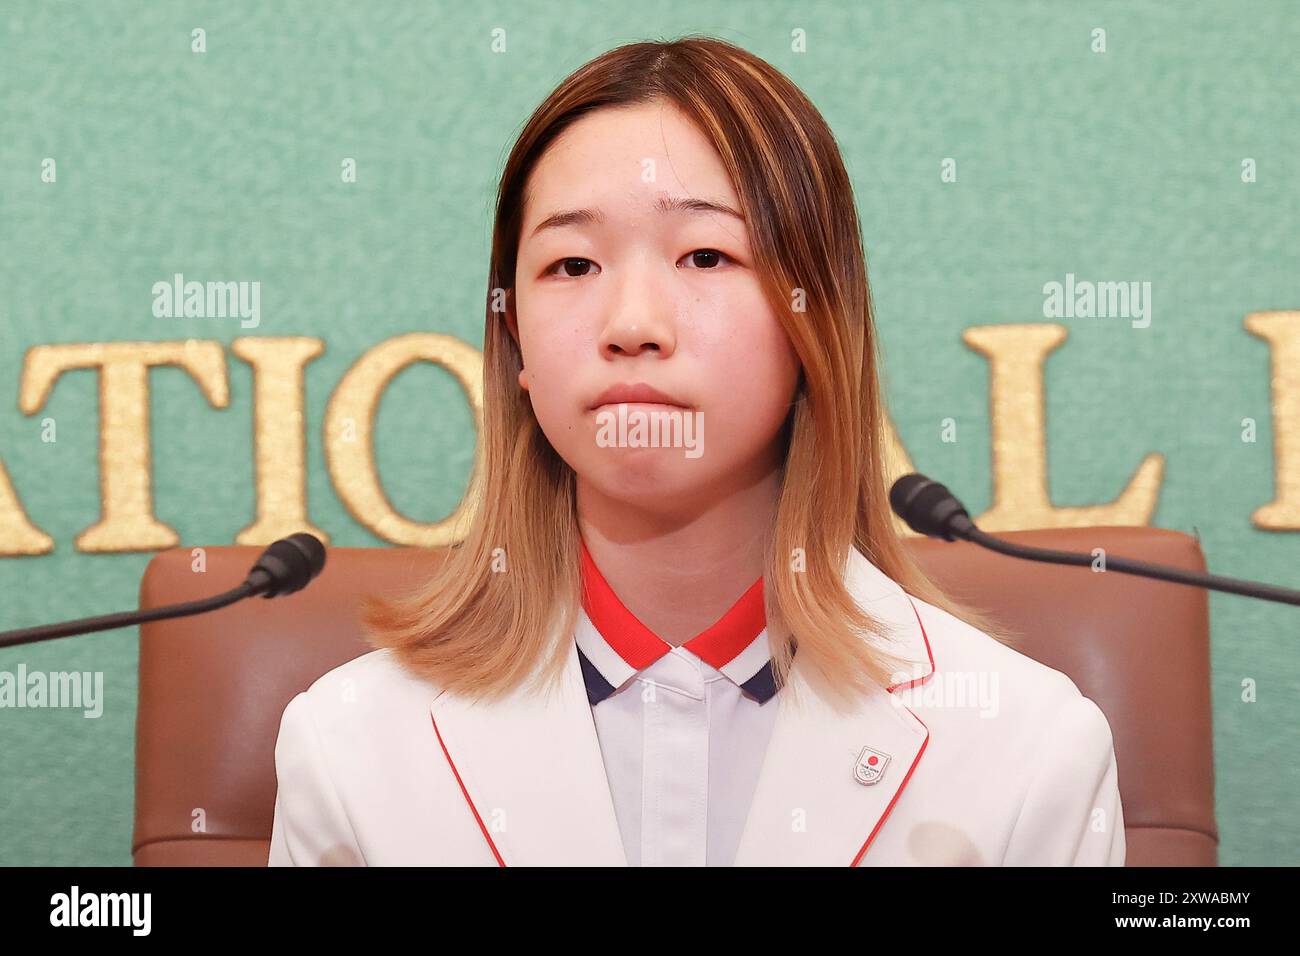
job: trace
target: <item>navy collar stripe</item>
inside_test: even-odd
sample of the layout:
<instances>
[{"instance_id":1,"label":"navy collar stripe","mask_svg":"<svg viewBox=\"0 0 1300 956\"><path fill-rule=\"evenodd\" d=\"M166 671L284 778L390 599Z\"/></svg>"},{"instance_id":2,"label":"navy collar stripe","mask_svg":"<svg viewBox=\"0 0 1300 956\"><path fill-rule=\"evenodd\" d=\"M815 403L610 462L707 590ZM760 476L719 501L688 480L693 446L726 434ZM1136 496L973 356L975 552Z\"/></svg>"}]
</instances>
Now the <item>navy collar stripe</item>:
<instances>
[{"instance_id":1,"label":"navy collar stripe","mask_svg":"<svg viewBox=\"0 0 1300 956\"><path fill-rule=\"evenodd\" d=\"M587 697L592 707L610 695L615 689L583 652L580 647L575 646L578 656L586 688Z\"/></svg>"},{"instance_id":2,"label":"navy collar stripe","mask_svg":"<svg viewBox=\"0 0 1300 956\"><path fill-rule=\"evenodd\" d=\"M586 692L589 703L593 707L608 697L616 688L608 681L580 648L575 646L585 685ZM761 703L765 703L776 694L777 689L772 661L769 658L753 676L737 686Z\"/></svg>"}]
</instances>

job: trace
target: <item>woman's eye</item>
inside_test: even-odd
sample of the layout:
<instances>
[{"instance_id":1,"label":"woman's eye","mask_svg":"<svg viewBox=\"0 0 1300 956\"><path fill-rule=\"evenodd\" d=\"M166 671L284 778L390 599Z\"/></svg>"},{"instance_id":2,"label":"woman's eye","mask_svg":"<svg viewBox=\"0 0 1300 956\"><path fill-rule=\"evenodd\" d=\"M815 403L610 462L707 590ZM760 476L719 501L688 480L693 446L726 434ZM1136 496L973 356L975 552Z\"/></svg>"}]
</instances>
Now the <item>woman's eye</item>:
<instances>
[{"instance_id":1,"label":"woman's eye","mask_svg":"<svg viewBox=\"0 0 1300 956\"><path fill-rule=\"evenodd\" d=\"M558 261L548 269L547 275L558 275L557 269L561 270L565 276L572 278L583 277L588 274L585 270L596 265L592 260L579 257L569 257Z\"/></svg>"},{"instance_id":2,"label":"woman's eye","mask_svg":"<svg viewBox=\"0 0 1300 956\"><path fill-rule=\"evenodd\" d=\"M722 260L733 261L720 251L709 249L699 249L688 254L685 259L692 261L696 269L710 270L716 268Z\"/></svg>"},{"instance_id":3,"label":"woman's eye","mask_svg":"<svg viewBox=\"0 0 1300 956\"><path fill-rule=\"evenodd\" d=\"M581 278L600 272L599 267L590 259L579 257L567 257L552 264L545 274L570 278ZM687 254L683 261L691 262L690 268L702 270L711 270L717 268L724 261L733 262L727 255L717 250L709 249L699 249ZM594 266L596 273L590 271Z\"/></svg>"}]
</instances>

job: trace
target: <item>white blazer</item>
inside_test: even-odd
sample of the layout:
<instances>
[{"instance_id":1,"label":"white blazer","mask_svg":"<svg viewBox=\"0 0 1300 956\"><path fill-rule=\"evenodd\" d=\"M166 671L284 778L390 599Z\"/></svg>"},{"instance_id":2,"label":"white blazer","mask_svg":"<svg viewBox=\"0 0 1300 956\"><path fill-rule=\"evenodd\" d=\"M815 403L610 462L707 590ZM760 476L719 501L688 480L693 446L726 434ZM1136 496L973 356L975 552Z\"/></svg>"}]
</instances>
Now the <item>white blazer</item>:
<instances>
[{"instance_id":1,"label":"white blazer","mask_svg":"<svg viewBox=\"0 0 1300 956\"><path fill-rule=\"evenodd\" d=\"M1125 837L1111 732L1104 714L1067 676L1008 648L935 606L912 597L855 549L846 568L846 584L867 612L887 622L897 643L890 648L918 665L891 688L870 691L851 712L836 711L795 659L789 681L800 683L799 707L782 690L779 711L735 860L736 866L1047 865L1124 865ZM627 866L575 643L571 644L561 689L548 697L517 691L501 702L475 705L404 672L387 649L368 653L325 674L292 700L284 711L274 754L278 781L269 865Z\"/></svg>"}]
</instances>

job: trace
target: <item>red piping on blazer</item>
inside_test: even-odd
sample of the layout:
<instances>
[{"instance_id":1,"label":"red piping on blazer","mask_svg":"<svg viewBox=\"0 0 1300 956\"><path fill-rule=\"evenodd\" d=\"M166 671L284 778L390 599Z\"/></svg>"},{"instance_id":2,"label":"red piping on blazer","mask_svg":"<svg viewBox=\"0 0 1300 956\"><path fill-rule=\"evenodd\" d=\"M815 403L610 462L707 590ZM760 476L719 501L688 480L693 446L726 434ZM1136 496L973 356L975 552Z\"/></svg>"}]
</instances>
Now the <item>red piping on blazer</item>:
<instances>
[{"instance_id":1,"label":"red piping on blazer","mask_svg":"<svg viewBox=\"0 0 1300 956\"><path fill-rule=\"evenodd\" d=\"M926 730L926 737L905 776L898 790L894 795L884 813L879 819L869 836L849 866L856 867L888 817L909 781L928 745L929 737L928 727L909 707L903 706ZM887 690L891 693L900 688L906 689L930 679L935 671L933 653L914 601L909 594L908 599L911 604L924 640L930 664L930 672L923 677L890 686Z\"/></svg>"},{"instance_id":2,"label":"red piping on blazer","mask_svg":"<svg viewBox=\"0 0 1300 956\"><path fill-rule=\"evenodd\" d=\"M464 796L474 816L500 867L506 866L465 787L461 778L437 728L436 721L431 714L431 719L434 729L447 760L451 767Z\"/></svg>"},{"instance_id":3,"label":"red piping on blazer","mask_svg":"<svg viewBox=\"0 0 1300 956\"><path fill-rule=\"evenodd\" d=\"M903 706L926 730L927 735L897 791L865 842L849 865L856 867L878 833L909 782L928 744L929 738L928 726L909 708ZM437 728L436 721L431 714L431 720L440 745L467 802L500 867L507 867L481 818L461 778ZM921 678L891 686L887 689L890 694L900 688L909 688L932 677L935 669L932 649L914 602L909 594L908 599L911 604L924 640L931 668L930 673Z\"/></svg>"}]
</instances>

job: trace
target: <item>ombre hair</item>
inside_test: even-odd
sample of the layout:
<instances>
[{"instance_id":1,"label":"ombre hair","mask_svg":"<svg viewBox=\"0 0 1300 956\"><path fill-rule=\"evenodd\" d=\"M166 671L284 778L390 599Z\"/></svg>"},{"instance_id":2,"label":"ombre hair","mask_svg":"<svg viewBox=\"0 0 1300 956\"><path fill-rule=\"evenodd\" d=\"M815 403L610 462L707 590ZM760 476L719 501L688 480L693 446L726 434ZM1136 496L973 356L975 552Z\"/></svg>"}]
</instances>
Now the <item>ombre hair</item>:
<instances>
[{"instance_id":1,"label":"ombre hair","mask_svg":"<svg viewBox=\"0 0 1300 956\"><path fill-rule=\"evenodd\" d=\"M761 58L717 38L690 36L671 41L633 43L608 51L569 75L532 114L507 159L498 193L490 264L485 334L483 422L470 490L479 494L457 544L447 549L433 577L412 592L391 598L369 597L362 610L370 644L392 650L404 668L446 690L476 698L499 698L533 676L553 683L564 669L582 600L574 473L546 439L518 379L522 355L507 326L505 309L514 310L513 288L528 177L550 144L575 121L601 108L668 100L693 120L717 151L739 197L763 290L802 364L795 400L783 430L786 450L779 500L766 552L764 589L774 672L784 686L797 644L800 667L814 667L830 692L847 700L876 686L887 687L907 664L864 635L885 636L884 625L859 606L847 589L843 571L854 547L903 589L991 634L994 630L979 612L959 605L926 577L904 548L887 500L885 411L878 385L873 311L853 191L834 136L819 112L791 81ZM803 311L792 309L795 290L802 290ZM802 571L791 568L795 554L803 556Z\"/></svg>"}]
</instances>

